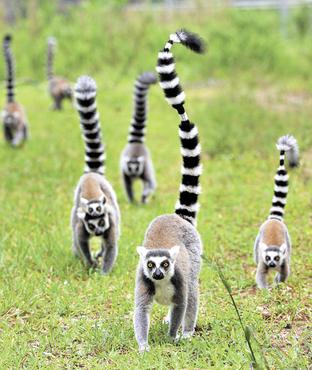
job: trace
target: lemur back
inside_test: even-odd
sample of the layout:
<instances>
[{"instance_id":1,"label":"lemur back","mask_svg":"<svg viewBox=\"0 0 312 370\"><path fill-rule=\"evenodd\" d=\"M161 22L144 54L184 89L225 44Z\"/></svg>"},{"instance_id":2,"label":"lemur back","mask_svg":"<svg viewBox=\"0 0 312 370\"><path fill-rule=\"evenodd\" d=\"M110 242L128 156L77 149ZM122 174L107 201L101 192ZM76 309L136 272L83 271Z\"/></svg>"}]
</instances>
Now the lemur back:
<instances>
[{"instance_id":1,"label":"lemur back","mask_svg":"<svg viewBox=\"0 0 312 370\"><path fill-rule=\"evenodd\" d=\"M204 52L204 45L199 37L185 30L181 30L171 35L163 50L158 55L158 64L156 69L159 75L161 86L169 103L178 113L181 119L179 130L183 163L179 199L175 208L175 214L163 215L156 218L148 227L142 247L138 247L140 260L137 271L134 323L135 333L140 352L148 350L149 311L154 300L161 304L170 305L169 318L169 336L176 341L178 331L182 323L182 333L185 338L193 335L197 320L199 275L201 264L202 245L200 236L195 227L197 213L199 208L198 197L200 191L199 184L199 177L201 172L200 155L200 149L197 127L190 122L184 108L185 95L179 83L179 79L176 74L173 56L170 50L174 43L180 43L199 53Z\"/></svg>"},{"instance_id":2,"label":"lemur back","mask_svg":"<svg viewBox=\"0 0 312 370\"><path fill-rule=\"evenodd\" d=\"M285 153L287 156L290 167L294 167L298 165L299 161L299 151L295 138L289 135L280 138L277 143L277 148L280 152L279 166L275 176L274 195L272 201L272 206L270 210L270 214L267 221L262 224L254 244L254 257L257 264L256 281L259 288L268 288L267 275L271 269L277 271L275 279L276 283L284 282L289 277L290 269L291 241L287 227L283 220L288 190L288 176L285 165Z\"/></svg>"},{"instance_id":3,"label":"lemur back","mask_svg":"<svg viewBox=\"0 0 312 370\"><path fill-rule=\"evenodd\" d=\"M96 85L94 80L87 76L83 76L78 79L75 90L76 107L80 117L80 123L85 146L85 174L81 177L75 190L74 205L72 212L73 246L73 250L74 254L82 258L86 263L88 267L96 267L97 263L92 256L90 251L89 242L90 237L94 236L98 236L102 238L102 244L101 249L96 258L102 257L102 272L106 275L112 268L118 253L118 246L117 244L120 232L119 228L120 222L120 214L116 196L112 187L108 181L103 175L105 171L105 155L96 103Z\"/></svg>"},{"instance_id":4,"label":"lemur back","mask_svg":"<svg viewBox=\"0 0 312 370\"><path fill-rule=\"evenodd\" d=\"M128 198L130 202L134 202L133 185L133 181L136 179L141 179L143 184L143 192L141 198L142 203L146 202L148 198L154 191L156 187L156 183L153 165L149 151L144 142L147 114L147 96L150 85L157 83L157 78L155 74L151 72L146 72L138 76L134 86L134 110L131 122L128 139L128 143L122 153L120 163L122 179L126 192Z\"/></svg>"},{"instance_id":5,"label":"lemur back","mask_svg":"<svg viewBox=\"0 0 312 370\"><path fill-rule=\"evenodd\" d=\"M3 121L3 127L5 140L10 144L15 147L21 145L27 139L28 135L28 127L26 115L24 110L22 106L15 101L14 83L14 62L13 57L10 46L12 38L11 35L6 35L3 40L3 45L4 57L6 65L6 80L7 100L6 104L2 113Z\"/></svg>"},{"instance_id":6,"label":"lemur back","mask_svg":"<svg viewBox=\"0 0 312 370\"><path fill-rule=\"evenodd\" d=\"M47 54L47 69L48 89L51 96L54 102L53 109L58 110L62 110L62 104L64 99L72 100L72 89L69 81L62 77L55 76L53 70L53 63L56 44L56 39L52 37L48 37Z\"/></svg>"}]
</instances>

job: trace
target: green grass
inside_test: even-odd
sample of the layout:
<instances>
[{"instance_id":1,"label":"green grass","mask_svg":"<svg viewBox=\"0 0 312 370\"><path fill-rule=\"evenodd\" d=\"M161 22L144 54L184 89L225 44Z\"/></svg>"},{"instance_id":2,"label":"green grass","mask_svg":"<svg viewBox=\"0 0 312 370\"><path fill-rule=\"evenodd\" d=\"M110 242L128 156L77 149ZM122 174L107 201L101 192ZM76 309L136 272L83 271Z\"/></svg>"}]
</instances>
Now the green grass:
<instances>
[{"instance_id":1,"label":"green grass","mask_svg":"<svg viewBox=\"0 0 312 370\"><path fill-rule=\"evenodd\" d=\"M257 291L254 286L253 242L259 227L268 215L273 189L273 179L278 161L275 141L280 135L291 133L297 138L303 153L312 146L311 117L312 113L310 75L305 82L302 76L296 80L290 75L264 73L261 65L252 64L259 74L248 71L227 72L229 67L220 65L222 81L212 86L206 85L207 77L202 66L209 60L209 56L201 59L184 50L178 50L178 68L187 96L187 108L193 121L198 124L203 151L204 172L201 179L203 189L198 225L208 263L202 262L198 330L192 340L171 344L162 321L167 309L154 305L150 331L151 352L142 356L138 354L132 324L135 272L138 259L135 247L141 244L149 222L158 215L172 212L178 193L180 160L177 116L164 100L159 87L152 87L147 138L156 169L158 188L154 198L147 206L128 205L121 184L118 165L120 152L125 144L132 108L131 90L135 73L126 72L116 84L106 68L93 74L98 84L98 102L104 139L107 146L107 176L116 190L122 214L122 231L117 262L111 274L105 278L97 273L89 273L71 253L71 232L69 224L74 189L83 169L83 147L76 111L67 103L62 113L49 110L51 104L44 82L34 86L19 86L17 96L26 108L31 128L31 140L20 150L13 150L1 140L0 235L1 268L0 273L0 368L114 368L118 369L215 368L246 369L251 362L247 345L233 306L214 266L215 261L219 264L231 288L245 325L252 329L252 344L259 366L264 367L263 354L271 368L307 368L311 360L310 300L311 290L308 281L311 262L311 181L304 172L305 165L289 174L291 183L285 219L293 239L292 273L287 284L268 291ZM142 69L152 69L157 50L150 44L147 59L139 62ZM77 64L71 76L75 80L82 71ZM115 68L121 71L122 59Z\"/></svg>"}]
</instances>

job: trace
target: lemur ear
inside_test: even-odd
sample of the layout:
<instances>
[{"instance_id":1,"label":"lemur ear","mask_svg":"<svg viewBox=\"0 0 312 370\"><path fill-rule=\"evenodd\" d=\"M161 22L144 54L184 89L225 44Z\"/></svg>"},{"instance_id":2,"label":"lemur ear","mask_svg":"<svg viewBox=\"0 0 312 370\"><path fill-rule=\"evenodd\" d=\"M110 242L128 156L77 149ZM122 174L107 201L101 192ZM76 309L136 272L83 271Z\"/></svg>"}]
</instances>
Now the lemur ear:
<instances>
[{"instance_id":1,"label":"lemur ear","mask_svg":"<svg viewBox=\"0 0 312 370\"><path fill-rule=\"evenodd\" d=\"M282 254L285 254L287 249L287 247L286 243L283 243L280 247L280 252L281 250Z\"/></svg>"},{"instance_id":2,"label":"lemur ear","mask_svg":"<svg viewBox=\"0 0 312 370\"><path fill-rule=\"evenodd\" d=\"M85 206L90 202L88 200L82 197L80 199L80 203L84 206Z\"/></svg>"},{"instance_id":3,"label":"lemur ear","mask_svg":"<svg viewBox=\"0 0 312 370\"><path fill-rule=\"evenodd\" d=\"M170 255L173 260L176 260L177 257L180 249L180 246L175 246L170 249L169 250Z\"/></svg>"},{"instance_id":4,"label":"lemur ear","mask_svg":"<svg viewBox=\"0 0 312 370\"><path fill-rule=\"evenodd\" d=\"M265 243L261 242L260 241L259 246L260 248L264 250L268 247L267 246Z\"/></svg>"},{"instance_id":5,"label":"lemur ear","mask_svg":"<svg viewBox=\"0 0 312 370\"><path fill-rule=\"evenodd\" d=\"M84 219L86 214L80 206L77 211L77 215L79 219L83 220Z\"/></svg>"},{"instance_id":6,"label":"lemur ear","mask_svg":"<svg viewBox=\"0 0 312 370\"><path fill-rule=\"evenodd\" d=\"M144 247L141 246L137 247L137 253L143 258L145 258L147 253L147 249Z\"/></svg>"},{"instance_id":7,"label":"lemur ear","mask_svg":"<svg viewBox=\"0 0 312 370\"><path fill-rule=\"evenodd\" d=\"M106 198L104 194L100 197L100 200L103 205L104 204L106 203Z\"/></svg>"}]
</instances>

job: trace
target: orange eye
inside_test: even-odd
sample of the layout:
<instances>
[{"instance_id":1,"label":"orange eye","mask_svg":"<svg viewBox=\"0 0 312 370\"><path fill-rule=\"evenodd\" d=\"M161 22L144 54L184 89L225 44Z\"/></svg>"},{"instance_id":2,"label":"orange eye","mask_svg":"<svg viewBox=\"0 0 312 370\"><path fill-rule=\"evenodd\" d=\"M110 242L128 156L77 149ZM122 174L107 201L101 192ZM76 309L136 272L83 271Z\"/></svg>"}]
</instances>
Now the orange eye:
<instances>
[{"instance_id":1,"label":"orange eye","mask_svg":"<svg viewBox=\"0 0 312 370\"><path fill-rule=\"evenodd\" d=\"M162 265L164 268L168 268L169 266L169 265L168 261L164 261L162 264Z\"/></svg>"}]
</instances>

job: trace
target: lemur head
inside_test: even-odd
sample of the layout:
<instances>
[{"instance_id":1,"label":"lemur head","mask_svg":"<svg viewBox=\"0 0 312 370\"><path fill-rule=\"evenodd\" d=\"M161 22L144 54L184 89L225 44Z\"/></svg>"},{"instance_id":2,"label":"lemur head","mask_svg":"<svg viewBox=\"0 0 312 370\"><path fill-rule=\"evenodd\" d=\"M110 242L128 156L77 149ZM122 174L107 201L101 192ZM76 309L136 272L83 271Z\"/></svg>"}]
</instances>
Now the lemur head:
<instances>
[{"instance_id":1,"label":"lemur head","mask_svg":"<svg viewBox=\"0 0 312 370\"><path fill-rule=\"evenodd\" d=\"M104 234L104 233L110 226L108 214L106 213L103 215L98 217L94 217L87 214L82 215L78 213L78 216L84 224L85 228L90 235L100 236Z\"/></svg>"},{"instance_id":2,"label":"lemur head","mask_svg":"<svg viewBox=\"0 0 312 370\"><path fill-rule=\"evenodd\" d=\"M129 157L125 158L125 172L130 176L139 176L143 173L144 165L144 158L143 156L140 156L136 157Z\"/></svg>"},{"instance_id":3,"label":"lemur head","mask_svg":"<svg viewBox=\"0 0 312 370\"><path fill-rule=\"evenodd\" d=\"M140 256L141 262L145 276L153 281L158 281L164 279L170 279L174 274L175 262L179 252L180 246L175 246L170 249L148 249L144 247L138 247L137 251Z\"/></svg>"},{"instance_id":4,"label":"lemur head","mask_svg":"<svg viewBox=\"0 0 312 370\"><path fill-rule=\"evenodd\" d=\"M5 126L12 128L10 129L15 129L18 127L19 121L19 117L20 117L18 112L8 113L9 112L4 112L3 117L3 121Z\"/></svg>"},{"instance_id":5,"label":"lemur head","mask_svg":"<svg viewBox=\"0 0 312 370\"><path fill-rule=\"evenodd\" d=\"M262 250L262 258L265 265L270 268L274 268L278 267L282 265L284 261L286 256L286 252L287 248L285 243L280 246L268 246L263 243L262 242L260 246Z\"/></svg>"},{"instance_id":6,"label":"lemur head","mask_svg":"<svg viewBox=\"0 0 312 370\"><path fill-rule=\"evenodd\" d=\"M84 198L80 198L80 205L79 212L82 214L88 214L93 217L98 217L104 214L106 210L106 198L103 194L100 199L96 200L90 200L90 201Z\"/></svg>"}]
</instances>

